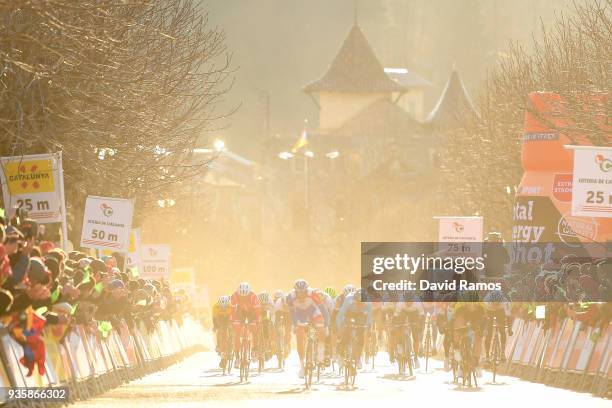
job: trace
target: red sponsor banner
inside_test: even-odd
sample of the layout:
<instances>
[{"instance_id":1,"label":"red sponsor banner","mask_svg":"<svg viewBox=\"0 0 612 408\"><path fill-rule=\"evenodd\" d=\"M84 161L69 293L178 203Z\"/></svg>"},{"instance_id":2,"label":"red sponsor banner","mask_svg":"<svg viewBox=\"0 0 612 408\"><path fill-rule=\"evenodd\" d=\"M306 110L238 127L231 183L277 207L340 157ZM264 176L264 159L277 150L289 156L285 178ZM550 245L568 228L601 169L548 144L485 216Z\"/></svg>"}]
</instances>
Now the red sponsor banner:
<instances>
[{"instance_id":1,"label":"red sponsor banner","mask_svg":"<svg viewBox=\"0 0 612 408\"><path fill-rule=\"evenodd\" d=\"M598 374L607 350L610 334L612 331L612 323L610 323L603 331L598 338L586 370L588 374Z\"/></svg>"},{"instance_id":2,"label":"red sponsor banner","mask_svg":"<svg viewBox=\"0 0 612 408\"><path fill-rule=\"evenodd\" d=\"M550 367L553 369L560 369L562 365L567 348L568 348L573 331L575 323L572 319L566 319L565 324L562 330L560 335L558 344L556 349L552 357L552 361Z\"/></svg>"},{"instance_id":3,"label":"red sponsor banner","mask_svg":"<svg viewBox=\"0 0 612 408\"><path fill-rule=\"evenodd\" d=\"M565 323L559 325L556 321L552 327L549 331L549 335L546 347L544 353L544 355L542 363L542 367L546 368L550 368L552 360L553 355L556 350L561 330Z\"/></svg>"},{"instance_id":4,"label":"red sponsor banner","mask_svg":"<svg viewBox=\"0 0 612 408\"><path fill-rule=\"evenodd\" d=\"M578 371L583 370L578 366L584 348L588 346L588 338L591 332L591 328L587 326L588 327L581 328L577 335L571 352L569 358L567 365L567 370L572 371Z\"/></svg>"},{"instance_id":5,"label":"red sponsor banner","mask_svg":"<svg viewBox=\"0 0 612 408\"><path fill-rule=\"evenodd\" d=\"M570 172L570 174L555 174L554 176L552 190L553 197L558 201L563 202L570 202L572 198L572 182L573 176Z\"/></svg>"}]
</instances>

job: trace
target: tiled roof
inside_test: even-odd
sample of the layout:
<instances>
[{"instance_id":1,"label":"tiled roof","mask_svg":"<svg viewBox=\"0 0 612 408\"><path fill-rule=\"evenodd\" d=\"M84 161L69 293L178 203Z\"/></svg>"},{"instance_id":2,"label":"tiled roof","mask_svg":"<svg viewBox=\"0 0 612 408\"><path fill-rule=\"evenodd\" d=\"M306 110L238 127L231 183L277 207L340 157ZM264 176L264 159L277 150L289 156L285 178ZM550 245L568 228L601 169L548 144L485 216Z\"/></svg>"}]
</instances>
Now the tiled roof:
<instances>
[{"instance_id":1,"label":"tiled roof","mask_svg":"<svg viewBox=\"0 0 612 408\"><path fill-rule=\"evenodd\" d=\"M388 100L380 100L366 107L351 118L334 133L341 135L368 134L378 134L386 132L393 135L409 135L421 130L422 125L418 122L409 114L395 104Z\"/></svg>"},{"instance_id":2,"label":"tiled roof","mask_svg":"<svg viewBox=\"0 0 612 408\"><path fill-rule=\"evenodd\" d=\"M404 90L404 86L394 81L388 77L359 26L355 24L352 28L326 73L319 79L305 86L304 91L309 93L325 91L342 92L400 92Z\"/></svg>"},{"instance_id":3,"label":"tiled roof","mask_svg":"<svg viewBox=\"0 0 612 408\"><path fill-rule=\"evenodd\" d=\"M431 86L430 82L416 74L416 73L405 68L389 68L385 67L384 72L393 80L403 86L407 88L423 88Z\"/></svg>"},{"instance_id":4,"label":"tiled roof","mask_svg":"<svg viewBox=\"0 0 612 408\"><path fill-rule=\"evenodd\" d=\"M457 71L453 70L442 94L435 107L430 113L427 119L428 123L435 126L447 126L456 123L469 116L476 117L480 117L472 102Z\"/></svg>"}]
</instances>

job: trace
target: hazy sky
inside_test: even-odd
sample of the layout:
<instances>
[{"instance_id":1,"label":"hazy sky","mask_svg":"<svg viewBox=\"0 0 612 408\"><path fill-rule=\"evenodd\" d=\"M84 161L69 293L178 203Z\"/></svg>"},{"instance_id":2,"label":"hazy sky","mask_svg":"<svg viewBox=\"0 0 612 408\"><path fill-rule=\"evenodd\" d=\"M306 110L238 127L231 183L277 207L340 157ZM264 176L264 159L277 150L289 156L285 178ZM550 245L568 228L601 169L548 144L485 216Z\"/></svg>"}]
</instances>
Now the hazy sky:
<instances>
[{"instance_id":1,"label":"hazy sky","mask_svg":"<svg viewBox=\"0 0 612 408\"><path fill-rule=\"evenodd\" d=\"M236 69L234 86L223 107L240 106L239 110L223 124L227 127L216 132L214 136L226 139L229 148L250 157L254 157L254 152L264 133L265 99L269 95L272 134L298 135L305 117L316 128L317 107L301 89L306 83L323 75L354 22L355 0L203 0L202 5L209 13L209 24L220 27L225 31ZM454 63L459 69L470 92L476 93L480 82L485 78L487 68L502 56L508 40L527 42L540 17L546 22L552 20L554 10L568 10L569 0L362 0L357 2L358 20L383 66L406 66L433 83L427 94L426 111L432 108Z\"/></svg>"}]
</instances>

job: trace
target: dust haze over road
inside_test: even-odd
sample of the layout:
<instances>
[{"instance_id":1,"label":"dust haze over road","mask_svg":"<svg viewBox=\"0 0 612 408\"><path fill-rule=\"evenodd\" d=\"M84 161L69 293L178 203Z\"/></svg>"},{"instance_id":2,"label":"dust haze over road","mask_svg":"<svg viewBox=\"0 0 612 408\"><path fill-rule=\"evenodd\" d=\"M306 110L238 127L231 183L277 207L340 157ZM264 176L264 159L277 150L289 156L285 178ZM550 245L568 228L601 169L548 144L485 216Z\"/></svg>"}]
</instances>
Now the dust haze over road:
<instances>
[{"instance_id":1,"label":"dust haze over road","mask_svg":"<svg viewBox=\"0 0 612 408\"><path fill-rule=\"evenodd\" d=\"M387 354L382 352L378 354L376 370L365 368L358 373L355 389L344 389L343 379L330 371L325 373L309 392L304 390L303 382L297 375L297 354L293 353L284 372L271 367L259 375L253 368L248 383L240 384L237 370L231 375L223 376L217 367L218 359L214 352L201 352L164 371L153 374L110 391L94 399L75 404L75 408L103 407L134 408L175 407L242 407L263 406L267 407L310 406L314 403L324 402L325 406L344 406L348 403L359 406L389 404L398 402L424 404L431 406L473 407L477 406L518 407L545 406L552 403L556 407L609 407L611 402L588 395L519 380L512 377L498 377L497 384L492 384L492 375L485 371L479 381L482 385L479 389L461 389L450 383L451 374L443 371L441 361L434 361L431 372L425 373L423 363L413 379L399 380L395 377L395 367L389 364ZM276 367L273 359L266 366Z\"/></svg>"}]
</instances>

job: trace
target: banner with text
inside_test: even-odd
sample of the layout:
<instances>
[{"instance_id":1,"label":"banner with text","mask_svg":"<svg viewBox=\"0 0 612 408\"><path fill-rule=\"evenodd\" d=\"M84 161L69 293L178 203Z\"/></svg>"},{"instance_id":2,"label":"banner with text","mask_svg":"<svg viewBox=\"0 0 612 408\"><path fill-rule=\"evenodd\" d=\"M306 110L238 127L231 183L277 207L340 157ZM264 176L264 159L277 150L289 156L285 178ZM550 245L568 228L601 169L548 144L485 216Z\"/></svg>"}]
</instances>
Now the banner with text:
<instances>
[{"instance_id":1,"label":"banner with text","mask_svg":"<svg viewBox=\"0 0 612 408\"><path fill-rule=\"evenodd\" d=\"M468 217L451 217L442 216L436 217L439 221L439 226L438 241L440 245L438 249L445 252L445 254L451 256L456 255L460 256L467 255L476 255L478 256L482 254L483 226L483 218L478 216Z\"/></svg>"},{"instance_id":2,"label":"banner with text","mask_svg":"<svg viewBox=\"0 0 612 408\"><path fill-rule=\"evenodd\" d=\"M88 196L86 200L80 247L93 248L103 250L112 250L120 252L128 252L129 239L132 221L133 211L133 200L92 196Z\"/></svg>"},{"instance_id":3,"label":"banner with text","mask_svg":"<svg viewBox=\"0 0 612 408\"><path fill-rule=\"evenodd\" d=\"M30 155L0 158L2 170L0 174L4 203L8 213L8 217L14 216L17 208L27 211L27 216L41 223L64 222L65 214L65 204L63 188L63 174L61 153L51 154Z\"/></svg>"},{"instance_id":4,"label":"banner with text","mask_svg":"<svg viewBox=\"0 0 612 408\"><path fill-rule=\"evenodd\" d=\"M180 268L172 268L170 275L170 282L172 287L176 289L183 289L191 295L195 295L196 293L195 268L191 267L184 267Z\"/></svg>"},{"instance_id":5,"label":"banner with text","mask_svg":"<svg viewBox=\"0 0 612 408\"><path fill-rule=\"evenodd\" d=\"M129 240L127 257L126 258L126 267L132 269L137 269L138 273L142 272L141 255L140 233L140 229L136 228L131 230Z\"/></svg>"},{"instance_id":6,"label":"banner with text","mask_svg":"<svg viewBox=\"0 0 612 408\"><path fill-rule=\"evenodd\" d=\"M142 266L142 270L140 271L140 275L145 278L149 278L158 279L163 278L168 280L170 275L171 259L171 251L170 246L161 244L157 244L153 245L141 245Z\"/></svg>"},{"instance_id":7,"label":"banner with text","mask_svg":"<svg viewBox=\"0 0 612 408\"><path fill-rule=\"evenodd\" d=\"M578 216L612 218L612 148L608 147L566 146L574 151L573 191L572 198L572 208L571 212L573 216Z\"/></svg>"}]
</instances>

